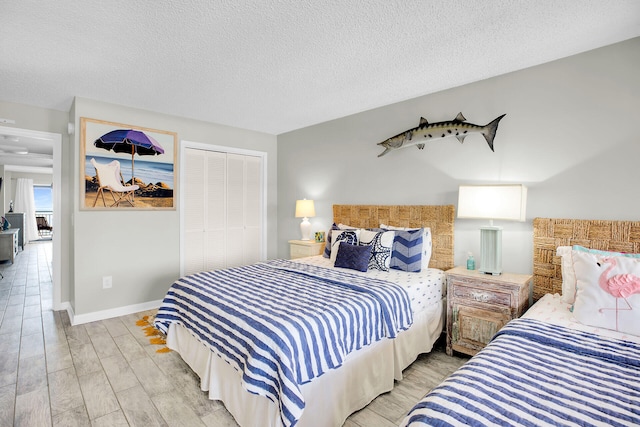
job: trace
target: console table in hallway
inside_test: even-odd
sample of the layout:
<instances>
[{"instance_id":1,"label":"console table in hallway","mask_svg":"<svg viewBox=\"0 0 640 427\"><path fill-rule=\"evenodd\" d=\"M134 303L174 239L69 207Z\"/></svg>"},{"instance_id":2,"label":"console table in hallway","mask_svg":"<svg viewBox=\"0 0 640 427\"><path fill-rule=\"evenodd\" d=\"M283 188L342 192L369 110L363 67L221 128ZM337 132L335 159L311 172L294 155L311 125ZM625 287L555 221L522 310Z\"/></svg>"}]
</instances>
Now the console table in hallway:
<instances>
[{"instance_id":1,"label":"console table in hallway","mask_svg":"<svg viewBox=\"0 0 640 427\"><path fill-rule=\"evenodd\" d=\"M18 236L20 229L15 228L11 228L11 229L0 231L0 261L9 260L13 263L16 256L18 252Z\"/></svg>"}]
</instances>

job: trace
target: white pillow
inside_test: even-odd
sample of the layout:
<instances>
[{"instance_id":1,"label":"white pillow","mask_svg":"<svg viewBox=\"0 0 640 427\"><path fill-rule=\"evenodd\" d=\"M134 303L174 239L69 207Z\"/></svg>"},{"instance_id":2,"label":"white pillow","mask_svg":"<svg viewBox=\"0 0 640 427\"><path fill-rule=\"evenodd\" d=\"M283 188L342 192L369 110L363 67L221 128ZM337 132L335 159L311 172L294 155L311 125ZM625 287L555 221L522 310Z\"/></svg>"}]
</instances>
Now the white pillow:
<instances>
[{"instance_id":1,"label":"white pillow","mask_svg":"<svg viewBox=\"0 0 640 427\"><path fill-rule=\"evenodd\" d=\"M337 224L338 228L343 230L348 229L357 229L357 227L355 227L341 223Z\"/></svg>"},{"instance_id":2,"label":"white pillow","mask_svg":"<svg viewBox=\"0 0 640 427\"><path fill-rule=\"evenodd\" d=\"M395 233L393 231L379 232L361 229L358 237L360 245L367 245L372 247L368 269L375 269L383 271L389 271L392 250Z\"/></svg>"},{"instance_id":3,"label":"white pillow","mask_svg":"<svg viewBox=\"0 0 640 427\"><path fill-rule=\"evenodd\" d=\"M360 229L350 229L348 230L332 230L331 249L330 259L335 265L335 262L337 255L340 242L345 242L353 245L357 245L359 241L359 237Z\"/></svg>"},{"instance_id":4,"label":"white pillow","mask_svg":"<svg viewBox=\"0 0 640 427\"><path fill-rule=\"evenodd\" d=\"M423 230L422 263L422 270L426 270L429 266L429 264L432 252L432 240L430 228L426 227ZM403 227L398 227L386 225L381 223L380 228L391 230L416 230L420 227L413 228Z\"/></svg>"},{"instance_id":5,"label":"white pillow","mask_svg":"<svg viewBox=\"0 0 640 427\"><path fill-rule=\"evenodd\" d=\"M573 304L575 300L576 288L576 279L573 267L572 250L572 246L559 246L556 250L556 254L561 257L562 288L562 292L561 301L568 304Z\"/></svg>"},{"instance_id":6,"label":"white pillow","mask_svg":"<svg viewBox=\"0 0 640 427\"><path fill-rule=\"evenodd\" d=\"M591 249L578 245L558 247L556 251L557 255L562 257L561 264L562 280L562 294L561 301L569 304L573 304L575 300L576 290L576 277L573 265L573 261L572 252L573 250L601 256L620 256L632 258L640 258L640 254L615 252Z\"/></svg>"},{"instance_id":7,"label":"white pillow","mask_svg":"<svg viewBox=\"0 0 640 427\"><path fill-rule=\"evenodd\" d=\"M573 313L576 319L583 324L610 329L629 334L640 336L640 259L621 256L605 256L574 250L572 250L573 264L577 281L577 289Z\"/></svg>"},{"instance_id":8,"label":"white pillow","mask_svg":"<svg viewBox=\"0 0 640 427\"><path fill-rule=\"evenodd\" d=\"M326 258L331 258L330 254L331 252L332 244L331 246L332 236L332 230L341 229L341 230L348 229L355 229L355 227L351 227L347 225L341 223L336 225L337 224L333 223L331 228L328 231L326 237L325 247L323 252L323 256ZM335 260L335 256L333 259Z\"/></svg>"}]
</instances>

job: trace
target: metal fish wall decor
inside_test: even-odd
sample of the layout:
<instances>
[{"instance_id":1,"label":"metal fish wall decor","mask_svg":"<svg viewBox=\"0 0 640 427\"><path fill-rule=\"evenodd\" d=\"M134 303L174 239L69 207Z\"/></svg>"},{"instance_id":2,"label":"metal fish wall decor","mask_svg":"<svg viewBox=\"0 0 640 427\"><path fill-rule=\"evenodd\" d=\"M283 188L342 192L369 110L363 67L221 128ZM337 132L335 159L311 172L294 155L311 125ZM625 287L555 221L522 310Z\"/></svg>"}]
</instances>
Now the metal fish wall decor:
<instances>
[{"instance_id":1,"label":"metal fish wall decor","mask_svg":"<svg viewBox=\"0 0 640 427\"><path fill-rule=\"evenodd\" d=\"M492 151L494 151L493 143L499 122L506 115L503 114L485 126L481 126L466 122L466 119L461 112L451 121L438 122L430 124L424 117L421 117L419 126L405 131L386 140L377 144L385 148L385 151L378 155L379 158L392 150L403 148L415 145L422 150L426 142L432 140L450 137L456 137L462 144L466 136L472 133L482 133Z\"/></svg>"}]
</instances>

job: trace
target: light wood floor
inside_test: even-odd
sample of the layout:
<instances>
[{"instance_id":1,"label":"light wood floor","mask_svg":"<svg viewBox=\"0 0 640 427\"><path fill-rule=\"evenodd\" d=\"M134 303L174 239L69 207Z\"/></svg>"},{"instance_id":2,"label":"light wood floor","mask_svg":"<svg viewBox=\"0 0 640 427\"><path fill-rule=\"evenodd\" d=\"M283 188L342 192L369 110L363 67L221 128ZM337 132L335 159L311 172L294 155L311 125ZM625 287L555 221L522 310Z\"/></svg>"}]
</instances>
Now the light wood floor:
<instances>
[{"instance_id":1,"label":"light wood floor","mask_svg":"<svg viewBox=\"0 0 640 427\"><path fill-rule=\"evenodd\" d=\"M220 402L208 400L204 392L200 391L198 379L175 352L157 353L158 346L152 344L135 322L147 313L139 313L72 327L66 312L52 312L51 242L37 242L26 245L13 265L0 263L0 270L5 276L0 283L0 426L166 426L237 426L233 419ZM348 418L345 427L379 427L396 426L415 403L428 391L468 359L457 357L447 357L440 342L432 353L422 356L405 371L404 377L391 392L381 395L365 408Z\"/></svg>"}]
</instances>

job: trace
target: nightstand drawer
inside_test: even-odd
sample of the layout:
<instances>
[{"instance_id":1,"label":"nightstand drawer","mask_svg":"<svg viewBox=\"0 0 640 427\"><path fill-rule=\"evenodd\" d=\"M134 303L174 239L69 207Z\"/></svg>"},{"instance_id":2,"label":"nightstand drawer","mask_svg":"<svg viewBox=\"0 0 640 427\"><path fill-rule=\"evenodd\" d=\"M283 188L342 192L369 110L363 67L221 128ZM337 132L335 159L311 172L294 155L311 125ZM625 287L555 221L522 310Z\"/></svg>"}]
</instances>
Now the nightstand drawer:
<instances>
[{"instance_id":1,"label":"nightstand drawer","mask_svg":"<svg viewBox=\"0 0 640 427\"><path fill-rule=\"evenodd\" d=\"M452 293L451 297L454 297L458 300L465 300L504 306L511 307L511 294L509 293L465 286L452 283Z\"/></svg>"},{"instance_id":2,"label":"nightstand drawer","mask_svg":"<svg viewBox=\"0 0 640 427\"><path fill-rule=\"evenodd\" d=\"M297 258L310 256L312 252L311 252L309 248L307 247L296 245L291 245L290 248L290 256L292 259Z\"/></svg>"},{"instance_id":3,"label":"nightstand drawer","mask_svg":"<svg viewBox=\"0 0 640 427\"><path fill-rule=\"evenodd\" d=\"M317 242L310 240L306 241L300 240L289 240L290 248L290 259L294 259L299 258L319 255L323 252L325 244L324 242Z\"/></svg>"}]
</instances>

